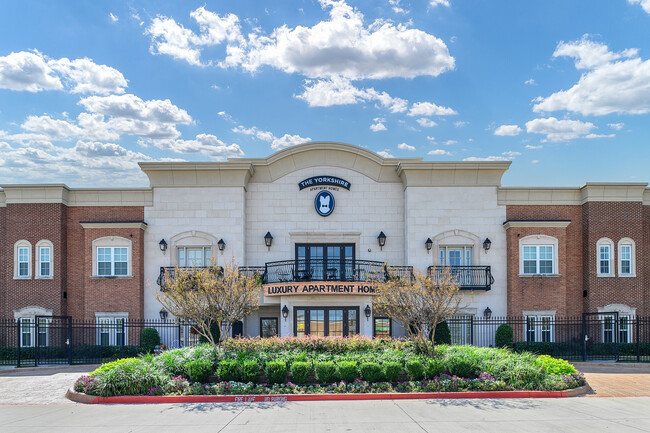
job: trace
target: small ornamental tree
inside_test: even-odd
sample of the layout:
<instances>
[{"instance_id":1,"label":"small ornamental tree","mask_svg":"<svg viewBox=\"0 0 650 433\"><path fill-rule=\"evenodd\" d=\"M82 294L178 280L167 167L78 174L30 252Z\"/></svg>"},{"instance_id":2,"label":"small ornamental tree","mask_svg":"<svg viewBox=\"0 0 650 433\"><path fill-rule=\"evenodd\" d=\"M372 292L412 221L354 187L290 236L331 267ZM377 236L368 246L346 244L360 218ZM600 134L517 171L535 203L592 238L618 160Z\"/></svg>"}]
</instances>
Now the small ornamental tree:
<instances>
[{"instance_id":1,"label":"small ornamental tree","mask_svg":"<svg viewBox=\"0 0 650 433\"><path fill-rule=\"evenodd\" d=\"M213 265L205 268L176 268L174 273L165 275L163 288L157 295L159 302L176 318L193 323L199 334L215 348L229 335L232 323L242 320L252 312L259 308L260 290L261 286L259 278L241 273L233 261L223 267ZM224 333L212 332L216 324L216 329L223 329Z\"/></svg>"},{"instance_id":2,"label":"small ornamental tree","mask_svg":"<svg viewBox=\"0 0 650 433\"><path fill-rule=\"evenodd\" d=\"M386 278L376 278L375 285L376 296L373 301L373 306L377 315L385 315L399 322L408 332L410 338L422 353L432 357L434 350L434 341L429 337L431 330L435 330L437 325L456 313L460 307L461 299L458 295L459 287L454 276L447 271L440 273L432 272L431 276L416 270L411 278L403 278L392 274L389 268Z\"/></svg>"}]
</instances>

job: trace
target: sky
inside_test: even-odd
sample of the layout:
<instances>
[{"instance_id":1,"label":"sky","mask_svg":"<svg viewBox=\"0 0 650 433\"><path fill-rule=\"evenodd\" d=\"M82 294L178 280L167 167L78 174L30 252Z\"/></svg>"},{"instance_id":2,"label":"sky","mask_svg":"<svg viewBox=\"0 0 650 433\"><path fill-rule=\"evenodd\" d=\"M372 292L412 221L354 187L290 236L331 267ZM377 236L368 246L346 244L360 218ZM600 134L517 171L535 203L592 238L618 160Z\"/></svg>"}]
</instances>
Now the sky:
<instances>
[{"instance_id":1,"label":"sky","mask_svg":"<svg viewBox=\"0 0 650 433\"><path fill-rule=\"evenodd\" d=\"M221 161L238 157L265 157L291 146L312 141L333 141L357 145L389 158L422 158L429 161L513 161L501 182L508 186L580 186L586 182L650 182L650 0L423 0L354 0L88 1L20 1L3 1L0 16L0 184L64 183L72 187L144 187L149 182L136 163L140 161Z\"/></svg>"}]
</instances>

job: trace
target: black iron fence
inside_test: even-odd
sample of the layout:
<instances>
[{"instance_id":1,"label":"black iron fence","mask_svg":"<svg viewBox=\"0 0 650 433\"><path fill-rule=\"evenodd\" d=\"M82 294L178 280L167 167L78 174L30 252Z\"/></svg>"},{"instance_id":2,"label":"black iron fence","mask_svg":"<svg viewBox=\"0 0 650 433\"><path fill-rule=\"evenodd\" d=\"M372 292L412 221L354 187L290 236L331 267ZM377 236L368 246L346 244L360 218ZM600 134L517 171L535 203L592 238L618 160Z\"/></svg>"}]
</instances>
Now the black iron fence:
<instances>
[{"instance_id":1,"label":"black iron fence","mask_svg":"<svg viewBox=\"0 0 650 433\"><path fill-rule=\"evenodd\" d=\"M78 364L101 363L163 349L184 347L199 344L200 338L195 328L189 324L160 320L137 321L118 318L99 318L95 321L78 321L65 316L37 316L32 318L17 320L0 320L0 365L28 366L58 364ZM529 351L538 354L545 354L574 361L605 360L635 362L650 362L650 317L632 317L611 312L607 313L588 313L580 317L558 318L542 315L523 317L497 317L455 316L446 320L451 336L451 343L487 347L494 347L504 342L498 340L497 334L512 335L512 343L506 337L506 343L516 352Z\"/></svg>"},{"instance_id":2,"label":"black iron fence","mask_svg":"<svg viewBox=\"0 0 650 433\"><path fill-rule=\"evenodd\" d=\"M426 269L428 274L434 281L443 282L449 277L459 286L460 290L490 290L493 283L494 285L494 279L492 275L490 266L431 266Z\"/></svg>"},{"instance_id":3,"label":"black iron fence","mask_svg":"<svg viewBox=\"0 0 650 433\"><path fill-rule=\"evenodd\" d=\"M155 351L161 348L175 348L189 346L199 343L200 337L195 328L189 324L177 323L172 321L154 320L137 321L118 318L99 318L95 321L82 321L60 316L52 317L37 317L18 320L0 320L0 365L29 366L59 364L84 364L101 363Z\"/></svg>"}]
</instances>

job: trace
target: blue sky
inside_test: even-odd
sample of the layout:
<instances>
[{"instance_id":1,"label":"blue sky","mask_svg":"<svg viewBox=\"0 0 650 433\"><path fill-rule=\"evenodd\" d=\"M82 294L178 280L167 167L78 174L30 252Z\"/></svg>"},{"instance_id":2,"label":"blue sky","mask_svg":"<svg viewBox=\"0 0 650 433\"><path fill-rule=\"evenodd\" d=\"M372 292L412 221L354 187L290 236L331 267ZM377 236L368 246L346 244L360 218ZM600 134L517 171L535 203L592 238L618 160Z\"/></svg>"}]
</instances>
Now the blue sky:
<instances>
[{"instance_id":1,"label":"blue sky","mask_svg":"<svg viewBox=\"0 0 650 433\"><path fill-rule=\"evenodd\" d=\"M650 0L464 1L457 0L265 1L62 1L27 1L4 2L0 16L0 183L65 183L71 186L147 186L146 177L138 170L137 161L224 160L230 157L265 157L281 149L307 141L338 141L361 146L387 157L416 157L439 161L510 160L514 162L502 180L504 185L539 186L578 186L588 181L647 182L650 176Z\"/></svg>"}]
</instances>

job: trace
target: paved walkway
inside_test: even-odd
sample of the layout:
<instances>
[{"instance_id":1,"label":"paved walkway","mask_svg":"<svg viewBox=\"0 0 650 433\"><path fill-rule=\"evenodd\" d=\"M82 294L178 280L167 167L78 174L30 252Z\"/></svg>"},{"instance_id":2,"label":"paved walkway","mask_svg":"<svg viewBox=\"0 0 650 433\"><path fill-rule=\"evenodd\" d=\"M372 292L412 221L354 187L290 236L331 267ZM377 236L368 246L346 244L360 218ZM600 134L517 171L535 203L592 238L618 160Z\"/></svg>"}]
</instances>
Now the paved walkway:
<instances>
[{"instance_id":1,"label":"paved walkway","mask_svg":"<svg viewBox=\"0 0 650 433\"><path fill-rule=\"evenodd\" d=\"M593 391L586 396L588 397L633 397L650 396L650 364L599 363L574 363L575 367L584 374Z\"/></svg>"},{"instance_id":2,"label":"paved walkway","mask_svg":"<svg viewBox=\"0 0 650 433\"><path fill-rule=\"evenodd\" d=\"M65 393L78 377L95 369L98 365L84 365L80 366L67 366L9 369L0 369L0 405L13 404L75 404L65 397Z\"/></svg>"}]
</instances>

